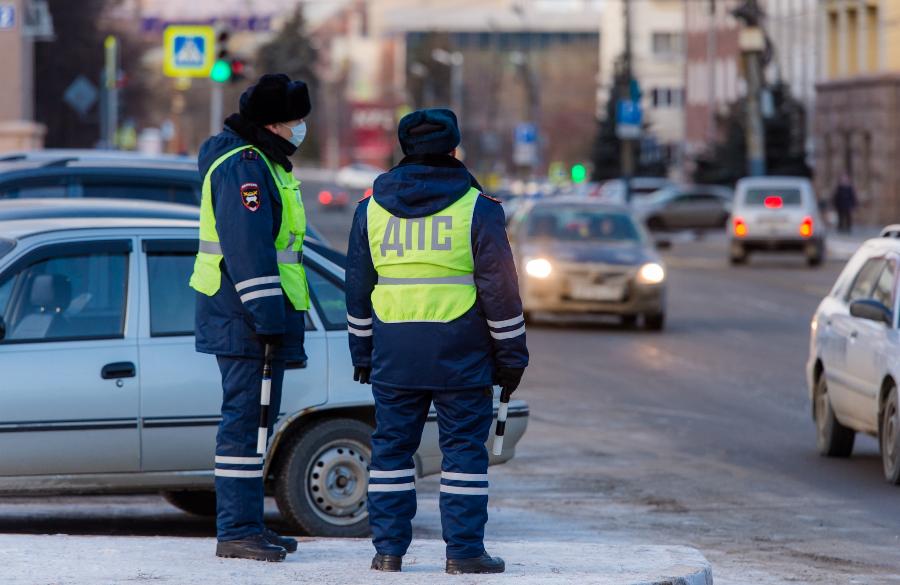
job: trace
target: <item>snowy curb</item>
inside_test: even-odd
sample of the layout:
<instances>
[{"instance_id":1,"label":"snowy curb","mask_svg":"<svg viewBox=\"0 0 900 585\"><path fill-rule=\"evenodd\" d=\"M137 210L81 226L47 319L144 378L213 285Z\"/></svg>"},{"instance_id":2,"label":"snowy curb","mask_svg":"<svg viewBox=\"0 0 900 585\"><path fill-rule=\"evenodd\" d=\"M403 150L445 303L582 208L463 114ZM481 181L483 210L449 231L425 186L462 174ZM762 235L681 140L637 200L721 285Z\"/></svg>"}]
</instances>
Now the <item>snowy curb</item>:
<instances>
[{"instance_id":1,"label":"snowy curb","mask_svg":"<svg viewBox=\"0 0 900 585\"><path fill-rule=\"evenodd\" d=\"M444 573L444 543L436 540L415 541L404 561L404 571L400 574L375 573L368 568L372 553L371 543L366 540L304 539L297 554L289 556L285 563L270 563L216 558L213 553L216 541L208 538L0 535L0 581L5 585L85 585L147 581L155 584L228 585L293 585L299 583L347 585L390 583L437 585L444 583L459 585L506 582L511 579L522 585L572 585L588 583L594 585L713 585L711 566L700 552L690 547L613 545L584 542L499 542L489 545L489 551L505 558L507 569L506 574L450 576Z\"/></svg>"}]
</instances>

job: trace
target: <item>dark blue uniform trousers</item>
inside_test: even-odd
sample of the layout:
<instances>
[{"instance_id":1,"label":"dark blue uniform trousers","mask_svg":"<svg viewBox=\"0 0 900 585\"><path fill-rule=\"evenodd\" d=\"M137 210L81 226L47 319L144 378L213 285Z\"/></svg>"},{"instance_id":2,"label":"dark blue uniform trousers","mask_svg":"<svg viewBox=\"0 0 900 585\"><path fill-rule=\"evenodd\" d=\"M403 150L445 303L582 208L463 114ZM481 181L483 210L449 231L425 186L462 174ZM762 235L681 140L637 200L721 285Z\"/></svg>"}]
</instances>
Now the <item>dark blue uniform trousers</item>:
<instances>
[{"instance_id":1,"label":"dark blue uniform trousers","mask_svg":"<svg viewBox=\"0 0 900 585\"><path fill-rule=\"evenodd\" d=\"M419 446L424 425L432 402L437 412L441 451L443 455L440 501L443 538L447 545L447 559L475 558L484 553L483 536L487 519L488 487L487 474L489 458L485 443L488 438L493 418L493 403L491 389L452 391L400 390L384 387L374 383L373 392L376 408L376 429L372 437L372 458L368 491L368 511L375 549L381 554L403 556L412 540L411 522L416 512L415 470L413 457Z\"/></svg>"},{"instance_id":2,"label":"dark blue uniform trousers","mask_svg":"<svg viewBox=\"0 0 900 585\"><path fill-rule=\"evenodd\" d=\"M219 541L235 540L262 533L264 527L263 520L264 489L263 480L264 459L256 453L260 411L260 393L263 363L261 359L216 356L221 373L223 390L222 416L217 435L215 462L215 485L217 501L217 535ZM284 361L274 361L272 371L271 396L269 410L269 436L280 409L284 366Z\"/></svg>"}]
</instances>

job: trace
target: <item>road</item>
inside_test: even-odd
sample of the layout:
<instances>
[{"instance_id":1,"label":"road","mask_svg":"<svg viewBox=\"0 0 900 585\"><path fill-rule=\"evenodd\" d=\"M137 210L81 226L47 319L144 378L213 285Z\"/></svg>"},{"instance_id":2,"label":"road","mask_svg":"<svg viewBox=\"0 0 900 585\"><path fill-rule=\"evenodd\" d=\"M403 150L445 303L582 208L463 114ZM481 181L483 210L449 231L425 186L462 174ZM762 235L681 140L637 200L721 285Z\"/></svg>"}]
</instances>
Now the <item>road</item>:
<instances>
[{"instance_id":1,"label":"road","mask_svg":"<svg viewBox=\"0 0 900 585\"><path fill-rule=\"evenodd\" d=\"M504 541L521 539L689 545L699 548L712 562L718 583L900 583L900 491L883 483L876 442L861 436L851 460L830 460L817 456L803 369L807 355L810 315L841 269L840 261L810 270L800 259L753 258L747 267L728 267L721 237L698 241L680 241L666 254L670 289L667 330L661 333L622 329L613 323L537 323L527 329L531 363L517 396L530 402L531 423L513 461L491 471L491 518L487 534L493 550L502 550ZM49 532L192 535L213 533L212 523L169 509L158 497L138 497L0 501L0 532ZM316 184L306 184L309 219L337 248L345 248L352 209L324 212L315 201ZM417 535L440 538L436 477L421 481Z\"/></svg>"}]
</instances>

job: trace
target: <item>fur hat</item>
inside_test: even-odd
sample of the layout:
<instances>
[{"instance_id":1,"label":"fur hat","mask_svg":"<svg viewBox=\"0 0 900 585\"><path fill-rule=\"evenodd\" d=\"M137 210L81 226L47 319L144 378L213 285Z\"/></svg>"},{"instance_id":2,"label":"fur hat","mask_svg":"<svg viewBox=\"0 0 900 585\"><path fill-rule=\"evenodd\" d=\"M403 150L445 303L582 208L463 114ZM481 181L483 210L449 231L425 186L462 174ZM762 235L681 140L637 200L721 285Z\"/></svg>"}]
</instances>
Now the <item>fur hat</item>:
<instances>
[{"instance_id":1,"label":"fur hat","mask_svg":"<svg viewBox=\"0 0 900 585\"><path fill-rule=\"evenodd\" d=\"M459 144L461 139L456 115L449 109L436 108L415 111L403 117L400 121L398 129L398 137L404 155L423 154L446 154L452 152Z\"/></svg>"},{"instance_id":2,"label":"fur hat","mask_svg":"<svg viewBox=\"0 0 900 585\"><path fill-rule=\"evenodd\" d=\"M286 74L266 74L261 77L256 84L244 91L240 98L239 109L241 116L251 122L261 126L306 118L312 109L307 85L302 81L291 81Z\"/></svg>"}]
</instances>

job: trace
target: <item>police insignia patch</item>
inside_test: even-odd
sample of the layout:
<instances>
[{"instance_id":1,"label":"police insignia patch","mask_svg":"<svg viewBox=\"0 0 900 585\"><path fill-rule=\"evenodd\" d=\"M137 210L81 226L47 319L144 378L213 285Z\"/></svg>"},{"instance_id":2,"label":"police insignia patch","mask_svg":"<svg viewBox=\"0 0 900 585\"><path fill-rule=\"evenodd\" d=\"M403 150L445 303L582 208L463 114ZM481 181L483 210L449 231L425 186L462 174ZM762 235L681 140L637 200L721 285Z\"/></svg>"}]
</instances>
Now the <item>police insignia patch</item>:
<instances>
[{"instance_id":1,"label":"police insignia patch","mask_svg":"<svg viewBox=\"0 0 900 585\"><path fill-rule=\"evenodd\" d=\"M260 206L259 188L256 183L245 183L240 186L240 191L242 203L249 211L254 212L258 210Z\"/></svg>"}]
</instances>

